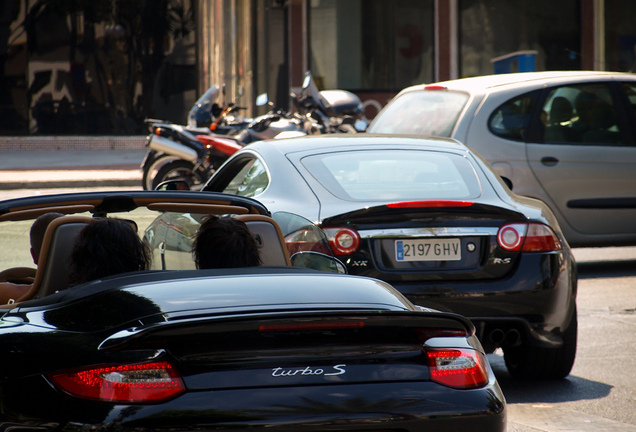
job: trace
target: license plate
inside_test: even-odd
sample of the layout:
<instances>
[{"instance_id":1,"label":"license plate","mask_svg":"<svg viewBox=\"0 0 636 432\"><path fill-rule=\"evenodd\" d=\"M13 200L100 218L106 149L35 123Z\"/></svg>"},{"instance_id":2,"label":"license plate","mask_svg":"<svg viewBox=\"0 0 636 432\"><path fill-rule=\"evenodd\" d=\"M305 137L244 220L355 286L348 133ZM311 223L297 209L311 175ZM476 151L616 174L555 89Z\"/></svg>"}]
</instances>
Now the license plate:
<instances>
[{"instance_id":1,"label":"license plate","mask_svg":"<svg viewBox=\"0 0 636 432\"><path fill-rule=\"evenodd\" d=\"M395 247L396 261L400 262L413 261L454 261L461 260L460 239L419 239L417 240L395 240Z\"/></svg>"}]
</instances>

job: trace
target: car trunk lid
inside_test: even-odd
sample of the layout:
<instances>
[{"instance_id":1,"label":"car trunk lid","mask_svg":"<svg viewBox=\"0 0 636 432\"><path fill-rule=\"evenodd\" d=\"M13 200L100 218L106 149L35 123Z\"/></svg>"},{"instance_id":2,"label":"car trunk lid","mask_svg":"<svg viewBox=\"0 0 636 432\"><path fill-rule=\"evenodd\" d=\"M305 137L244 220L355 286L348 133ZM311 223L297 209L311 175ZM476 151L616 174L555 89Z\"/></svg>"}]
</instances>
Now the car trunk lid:
<instances>
[{"instance_id":1,"label":"car trunk lid","mask_svg":"<svg viewBox=\"0 0 636 432\"><path fill-rule=\"evenodd\" d=\"M511 222L525 223L526 219L522 214L514 210L498 206L467 201L436 201L403 202L372 207L324 219L322 226L328 233L334 233L332 227L344 227L354 230L359 236L360 248L352 254L339 256L343 261L347 262L350 273L378 277L389 282L432 280L483 280L503 277L512 270L519 253L506 251L498 246L497 235L500 227Z\"/></svg>"},{"instance_id":2,"label":"car trunk lid","mask_svg":"<svg viewBox=\"0 0 636 432\"><path fill-rule=\"evenodd\" d=\"M474 326L463 317L436 312L334 311L304 311L265 314L189 319L182 323L175 320L169 325L152 326L125 339L117 339L117 347L110 344L109 349L125 350L144 349L163 349L176 360L176 366L190 391L212 389L274 387L359 383L373 381L425 381L429 379L429 370L424 345L427 341L444 339L444 348L472 349Z\"/></svg>"}]
</instances>

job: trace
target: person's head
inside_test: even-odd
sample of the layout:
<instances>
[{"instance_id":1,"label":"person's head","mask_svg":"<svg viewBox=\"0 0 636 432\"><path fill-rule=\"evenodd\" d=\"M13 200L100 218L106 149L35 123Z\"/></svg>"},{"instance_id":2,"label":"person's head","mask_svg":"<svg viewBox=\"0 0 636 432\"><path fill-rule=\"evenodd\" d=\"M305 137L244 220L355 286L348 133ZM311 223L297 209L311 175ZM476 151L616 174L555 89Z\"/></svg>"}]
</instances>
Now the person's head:
<instances>
[{"instance_id":1,"label":"person's head","mask_svg":"<svg viewBox=\"0 0 636 432\"><path fill-rule=\"evenodd\" d=\"M30 250L34 263L37 265L46 229L53 220L63 216L65 214L54 212L50 212L39 216L32 225L30 231L30 242L31 246Z\"/></svg>"},{"instance_id":2,"label":"person's head","mask_svg":"<svg viewBox=\"0 0 636 432\"><path fill-rule=\"evenodd\" d=\"M78 232L71 255L69 282L74 285L109 276L132 271L146 270L150 267L151 253L147 244L141 240L132 225L127 221L111 218L95 219Z\"/></svg>"},{"instance_id":3,"label":"person's head","mask_svg":"<svg viewBox=\"0 0 636 432\"><path fill-rule=\"evenodd\" d=\"M229 217L208 216L204 220L197 233L192 246L193 258L198 269L231 268L259 266L261 262L257 243L245 223L239 220Z\"/></svg>"}]
</instances>

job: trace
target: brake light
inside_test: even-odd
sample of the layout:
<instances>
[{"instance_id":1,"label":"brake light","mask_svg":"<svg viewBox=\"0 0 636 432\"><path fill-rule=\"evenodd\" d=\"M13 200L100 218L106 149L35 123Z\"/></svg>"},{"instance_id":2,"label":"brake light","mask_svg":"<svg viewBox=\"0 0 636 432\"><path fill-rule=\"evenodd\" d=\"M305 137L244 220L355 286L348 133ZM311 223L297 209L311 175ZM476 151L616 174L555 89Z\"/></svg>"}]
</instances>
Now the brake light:
<instances>
[{"instance_id":1,"label":"brake light","mask_svg":"<svg viewBox=\"0 0 636 432\"><path fill-rule=\"evenodd\" d=\"M428 85L423 88L426 90L447 90L447 87L439 85Z\"/></svg>"},{"instance_id":2,"label":"brake light","mask_svg":"<svg viewBox=\"0 0 636 432\"><path fill-rule=\"evenodd\" d=\"M322 233L314 228L312 229L302 229L289 234L285 238L285 242L290 256L298 252L307 251L311 251L318 252L332 256L332 252L329 248L328 244L325 243Z\"/></svg>"},{"instance_id":3,"label":"brake light","mask_svg":"<svg viewBox=\"0 0 636 432\"><path fill-rule=\"evenodd\" d=\"M160 402L174 397L185 392L185 386L178 373L169 362L153 362L144 364L109 366L105 366L59 373L48 375L49 379L59 388L72 395L80 398L111 402L142 403Z\"/></svg>"},{"instance_id":4,"label":"brake light","mask_svg":"<svg viewBox=\"0 0 636 432\"><path fill-rule=\"evenodd\" d=\"M259 331L264 332L287 331L311 331L313 330L318 331L327 330L348 329L363 328L365 324L363 321L336 321L332 322L308 323L271 324L269 325L259 325Z\"/></svg>"},{"instance_id":5,"label":"brake light","mask_svg":"<svg viewBox=\"0 0 636 432\"><path fill-rule=\"evenodd\" d=\"M386 204L387 207L392 208L429 208L452 207L468 207L473 205L475 203L468 201L462 201L440 200L434 200L430 201L414 201L394 203Z\"/></svg>"},{"instance_id":6,"label":"brake light","mask_svg":"<svg viewBox=\"0 0 636 432\"><path fill-rule=\"evenodd\" d=\"M356 252L360 245L360 237L356 230L350 228L340 227L336 227L334 228L323 228L323 230L326 234L330 245L335 255L347 255Z\"/></svg>"},{"instance_id":7,"label":"brake light","mask_svg":"<svg viewBox=\"0 0 636 432\"><path fill-rule=\"evenodd\" d=\"M511 224L505 225L499 229L497 236L499 246L508 251L537 252L546 252L560 250L562 249L562 244L556 235L548 226L538 223Z\"/></svg>"},{"instance_id":8,"label":"brake light","mask_svg":"<svg viewBox=\"0 0 636 432\"><path fill-rule=\"evenodd\" d=\"M430 379L435 382L452 388L465 389L480 387L485 385L488 381L488 372L485 359L481 353L467 349L426 349L427 361L429 368Z\"/></svg>"}]
</instances>

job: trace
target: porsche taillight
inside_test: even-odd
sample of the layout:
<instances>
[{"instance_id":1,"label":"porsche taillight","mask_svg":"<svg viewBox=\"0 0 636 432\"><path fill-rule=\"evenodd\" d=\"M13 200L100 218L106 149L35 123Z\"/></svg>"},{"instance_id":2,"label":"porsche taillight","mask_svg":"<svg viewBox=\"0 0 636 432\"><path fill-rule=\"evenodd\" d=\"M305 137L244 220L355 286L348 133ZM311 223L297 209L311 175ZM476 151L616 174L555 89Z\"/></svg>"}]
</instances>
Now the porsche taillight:
<instances>
[{"instance_id":1,"label":"porsche taillight","mask_svg":"<svg viewBox=\"0 0 636 432\"><path fill-rule=\"evenodd\" d=\"M330 245L335 255L347 255L356 252L360 245L360 237L357 231L353 229L345 227L335 227L333 228L323 228L323 230L326 234Z\"/></svg>"},{"instance_id":2,"label":"porsche taillight","mask_svg":"<svg viewBox=\"0 0 636 432\"><path fill-rule=\"evenodd\" d=\"M522 252L546 252L560 250L562 249L562 244L556 235L548 226L538 223L515 223L502 226L498 231L497 238L499 246L507 251Z\"/></svg>"},{"instance_id":3,"label":"porsche taillight","mask_svg":"<svg viewBox=\"0 0 636 432\"><path fill-rule=\"evenodd\" d=\"M460 389L467 389L481 387L488 383L488 370L485 358L480 352L468 349L437 349L427 348L425 351L428 363L430 380L449 387Z\"/></svg>"},{"instance_id":4,"label":"porsche taillight","mask_svg":"<svg viewBox=\"0 0 636 432\"><path fill-rule=\"evenodd\" d=\"M185 386L180 376L174 367L168 362L163 361L131 365L118 365L95 367L51 374L48 377L53 384L69 394L80 398L111 402L140 403L151 403L164 401L185 392Z\"/></svg>"}]
</instances>

